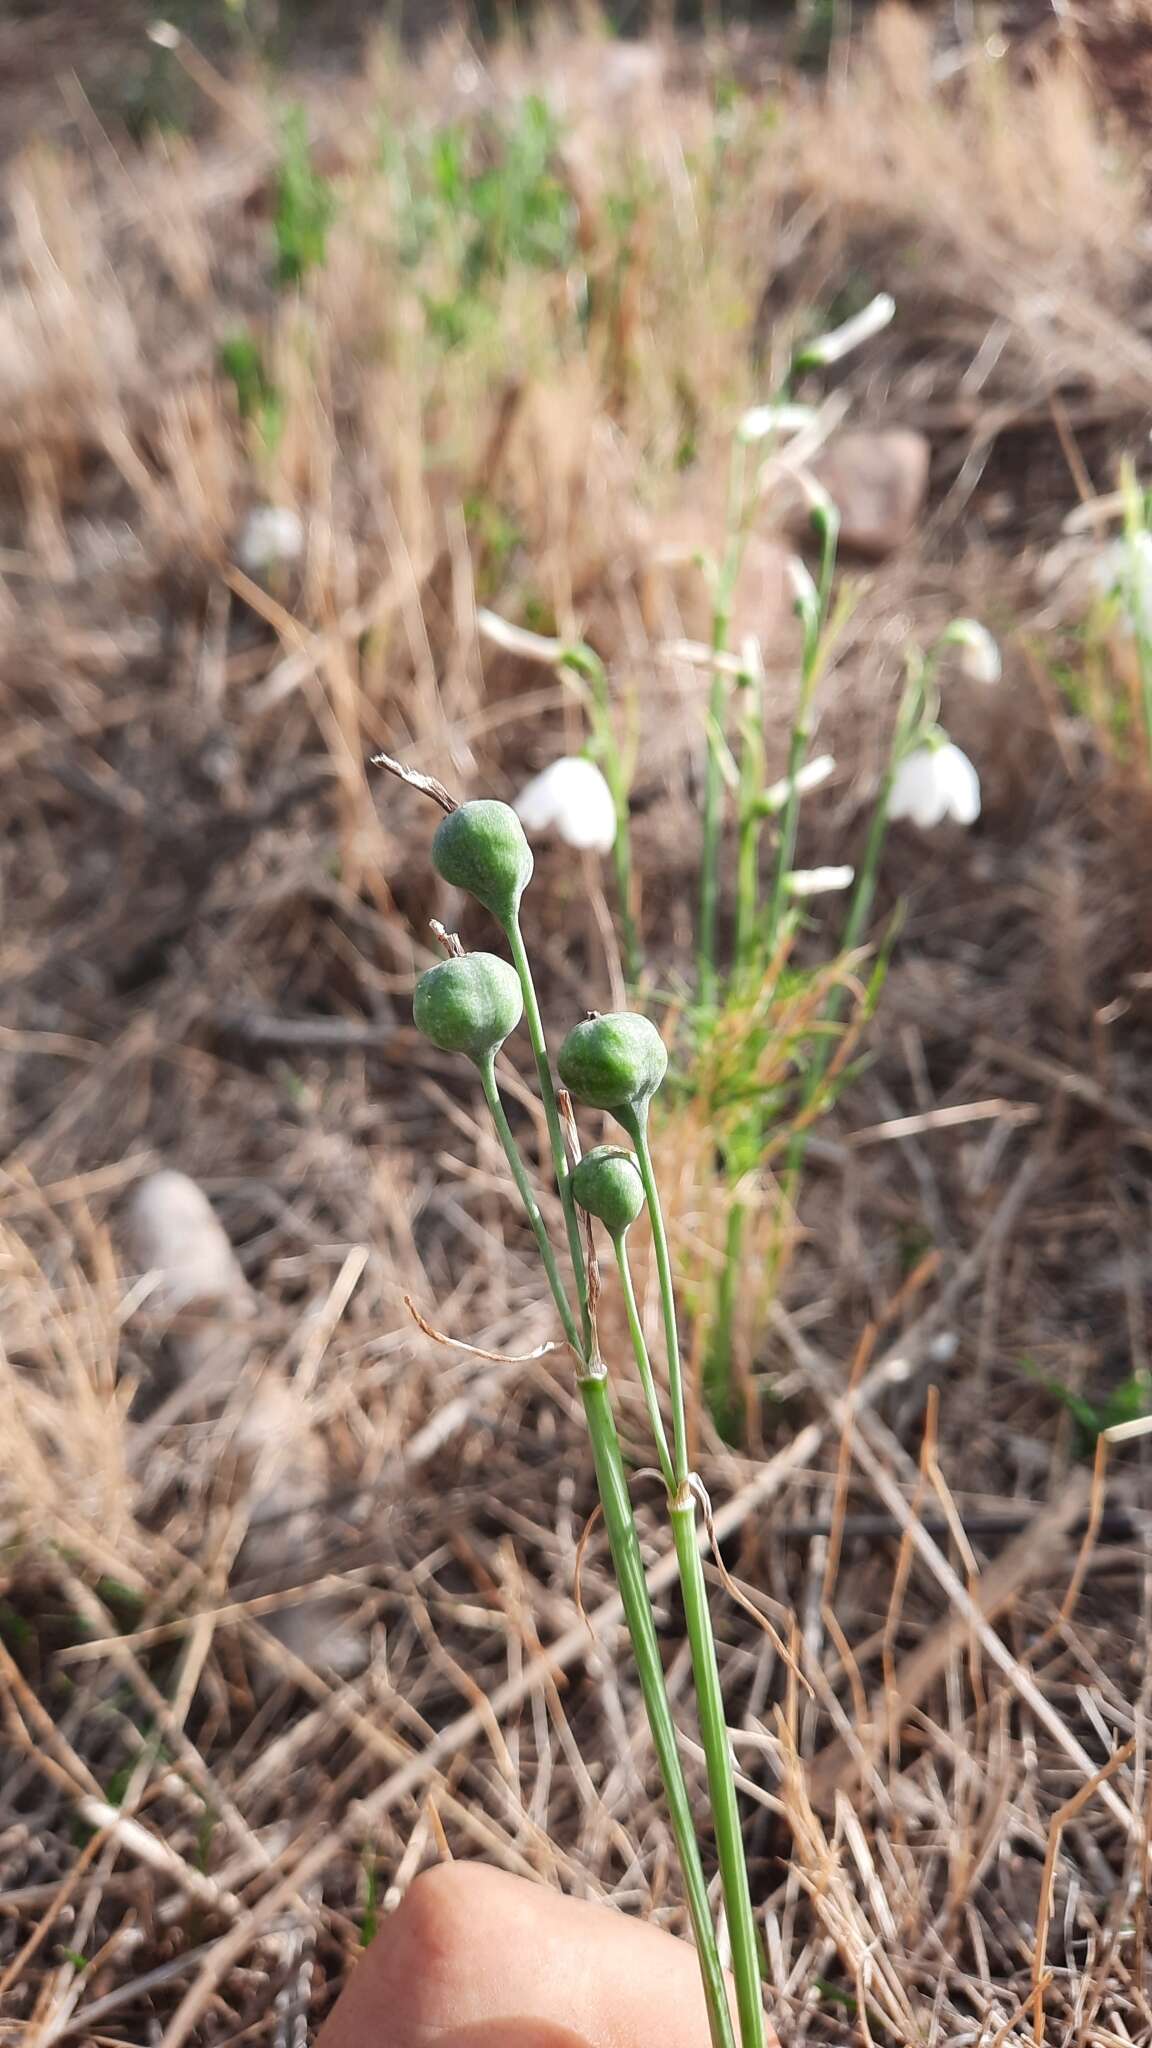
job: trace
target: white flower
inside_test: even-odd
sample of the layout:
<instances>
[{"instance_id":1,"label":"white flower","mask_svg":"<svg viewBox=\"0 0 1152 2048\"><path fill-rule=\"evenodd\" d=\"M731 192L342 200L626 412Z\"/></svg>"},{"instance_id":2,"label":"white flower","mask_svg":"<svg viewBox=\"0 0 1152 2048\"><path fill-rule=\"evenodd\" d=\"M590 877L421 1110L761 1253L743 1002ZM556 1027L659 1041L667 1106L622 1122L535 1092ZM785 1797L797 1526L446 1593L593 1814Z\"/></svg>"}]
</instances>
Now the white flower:
<instances>
[{"instance_id":1,"label":"white flower","mask_svg":"<svg viewBox=\"0 0 1152 2048\"><path fill-rule=\"evenodd\" d=\"M477 611L477 626L482 636L505 651L552 665L558 663L566 652L566 643L556 638L547 637L513 625L489 610L482 608Z\"/></svg>"},{"instance_id":2,"label":"white flower","mask_svg":"<svg viewBox=\"0 0 1152 2048\"><path fill-rule=\"evenodd\" d=\"M852 350L880 332L890 323L896 312L896 301L887 293L878 295L856 315L837 328L805 344L800 353L803 364L825 366L837 362Z\"/></svg>"},{"instance_id":3,"label":"white flower","mask_svg":"<svg viewBox=\"0 0 1152 2048\"><path fill-rule=\"evenodd\" d=\"M785 777L769 787L763 794L762 805L767 812L776 813L785 807L793 790L802 795L821 786L834 773L835 763L833 756L822 755L814 758L804 764L793 779Z\"/></svg>"},{"instance_id":4,"label":"white flower","mask_svg":"<svg viewBox=\"0 0 1152 2048\"><path fill-rule=\"evenodd\" d=\"M740 654L715 649L704 643L686 639L661 642L657 651L666 659L713 670L739 679L754 680L763 677L763 658L759 641L755 635L745 635L742 641Z\"/></svg>"},{"instance_id":5,"label":"white flower","mask_svg":"<svg viewBox=\"0 0 1152 2048\"><path fill-rule=\"evenodd\" d=\"M820 603L817 588L805 563L798 557L792 556L787 560L786 571L792 589L794 608L803 625L806 632L814 631L819 620Z\"/></svg>"},{"instance_id":6,"label":"white flower","mask_svg":"<svg viewBox=\"0 0 1152 2048\"><path fill-rule=\"evenodd\" d=\"M1002 676L1002 661L999 647L994 637L983 624L973 619L959 618L951 623L943 636L946 643L957 646L961 650L959 664L962 673L971 681L988 686L998 684Z\"/></svg>"},{"instance_id":7,"label":"white flower","mask_svg":"<svg viewBox=\"0 0 1152 2048\"><path fill-rule=\"evenodd\" d=\"M615 842L617 821L614 799L601 769L585 757L562 757L532 779L517 796L513 805L525 829L532 834L553 831L567 846L607 854Z\"/></svg>"},{"instance_id":8,"label":"white flower","mask_svg":"<svg viewBox=\"0 0 1152 2048\"><path fill-rule=\"evenodd\" d=\"M1123 607L1127 622L1132 630L1147 633L1152 630L1152 534L1142 529L1131 536L1114 539L1094 557L1091 567L1092 580L1101 596L1118 597Z\"/></svg>"},{"instance_id":9,"label":"white flower","mask_svg":"<svg viewBox=\"0 0 1152 2048\"><path fill-rule=\"evenodd\" d=\"M851 886L855 878L855 870L851 865L839 866L829 866L808 870L791 871L786 877L786 887L792 896L802 898L846 890Z\"/></svg>"},{"instance_id":10,"label":"white flower","mask_svg":"<svg viewBox=\"0 0 1152 2048\"><path fill-rule=\"evenodd\" d=\"M671 661L678 661L702 668L710 668L729 675L738 676L744 673L744 665L741 657L727 651L716 650L704 643L685 639L662 642L658 650L663 657Z\"/></svg>"},{"instance_id":11,"label":"white flower","mask_svg":"<svg viewBox=\"0 0 1152 2048\"><path fill-rule=\"evenodd\" d=\"M738 438L746 444L755 443L771 435L780 436L792 435L805 431L814 424L818 417L816 409L806 405L782 403L767 403L749 409L740 419L737 430Z\"/></svg>"},{"instance_id":12,"label":"white flower","mask_svg":"<svg viewBox=\"0 0 1152 2048\"><path fill-rule=\"evenodd\" d=\"M304 526L299 513L290 507L266 504L254 507L247 516L237 540L237 558L242 568L250 574L256 575L277 565L297 561L303 552L305 539Z\"/></svg>"},{"instance_id":13,"label":"white flower","mask_svg":"<svg viewBox=\"0 0 1152 2048\"><path fill-rule=\"evenodd\" d=\"M923 829L929 829L949 818L967 827L980 816L981 802L978 773L968 757L950 741L942 745L924 746L909 754L898 766L889 795L888 813L891 820L908 819Z\"/></svg>"}]
</instances>

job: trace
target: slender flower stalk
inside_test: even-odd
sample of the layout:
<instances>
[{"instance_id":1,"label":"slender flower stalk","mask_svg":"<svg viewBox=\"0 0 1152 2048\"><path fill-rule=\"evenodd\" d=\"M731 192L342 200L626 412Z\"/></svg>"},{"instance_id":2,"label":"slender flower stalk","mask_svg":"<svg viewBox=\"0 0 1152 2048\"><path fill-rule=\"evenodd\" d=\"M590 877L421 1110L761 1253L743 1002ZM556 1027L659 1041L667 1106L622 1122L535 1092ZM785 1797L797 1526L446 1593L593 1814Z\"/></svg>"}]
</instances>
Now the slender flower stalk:
<instances>
[{"instance_id":1,"label":"slender flower stalk","mask_svg":"<svg viewBox=\"0 0 1152 2048\"><path fill-rule=\"evenodd\" d=\"M739 680L744 698L738 795L738 834L736 899L733 949L738 974L749 967L754 957L759 906L759 859L764 817L762 790L764 774L764 741L763 666L758 645L754 641L745 651Z\"/></svg>"},{"instance_id":2,"label":"slender flower stalk","mask_svg":"<svg viewBox=\"0 0 1152 2048\"><path fill-rule=\"evenodd\" d=\"M765 2033L759 1951L749 1885L718 1662L696 1525L697 1480L689 1473L670 1494L669 1507L697 1694L697 1705L733 1959L741 2048L763 2048ZM635 1312L635 1299L623 1233L616 1239L616 1252L642 1384L654 1384L644 1336ZM655 1215L650 1202L649 1215L655 1226Z\"/></svg>"},{"instance_id":3,"label":"slender flower stalk","mask_svg":"<svg viewBox=\"0 0 1152 2048\"><path fill-rule=\"evenodd\" d=\"M670 1511L696 1688L701 1740L704 1748L717 1851L729 1931L742 2048L766 2048L759 1948L745 1857L716 1649L695 1521L695 1495L690 1483L673 1500Z\"/></svg>"},{"instance_id":4,"label":"slender flower stalk","mask_svg":"<svg viewBox=\"0 0 1152 2048\"><path fill-rule=\"evenodd\" d=\"M1136 646L1145 744L1148 757L1148 767L1152 772L1152 620L1149 607L1150 565L1152 561L1152 537L1149 533L1149 508L1129 459L1125 464L1121 479L1124 504L1124 543L1127 557L1123 585L1126 606Z\"/></svg>"},{"instance_id":5,"label":"slender flower stalk","mask_svg":"<svg viewBox=\"0 0 1152 2048\"><path fill-rule=\"evenodd\" d=\"M504 927L523 994L525 1019L533 1052L557 1185L562 1207L570 1256L580 1304L583 1345L586 1351L591 1342L591 1319L588 1304L587 1278L579 1225L571 1190L570 1173L538 999L517 911Z\"/></svg>"},{"instance_id":6,"label":"slender flower stalk","mask_svg":"<svg viewBox=\"0 0 1152 2048\"><path fill-rule=\"evenodd\" d=\"M650 1359L640 1319L631 1270L623 1235L615 1239L614 1248L634 1356L644 1396L661 1471L670 1498L676 1492L676 1482Z\"/></svg>"},{"instance_id":7,"label":"slender flower stalk","mask_svg":"<svg viewBox=\"0 0 1152 2048\"><path fill-rule=\"evenodd\" d=\"M582 1342L538 1201L508 1121L496 1080L494 1060L490 1057L478 1064L482 1090L509 1167L535 1238L551 1291L568 1343L579 1358L582 1350Z\"/></svg>"},{"instance_id":8,"label":"slender flower stalk","mask_svg":"<svg viewBox=\"0 0 1152 2048\"><path fill-rule=\"evenodd\" d=\"M647 1133L647 1116L630 1109L621 1119L635 1147L651 1225L664 1330L673 1432L673 1465L676 1488L682 1487L689 1475L686 1411L669 1246Z\"/></svg>"},{"instance_id":9,"label":"slender flower stalk","mask_svg":"<svg viewBox=\"0 0 1152 2048\"><path fill-rule=\"evenodd\" d=\"M682 1373L667 1235L647 1137L647 1102L616 1110L635 1146L652 1231L662 1309L673 1420L673 1459L677 1484L670 1501L670 1515L681 1583L724 1898L728 1922L740 2028L741 2048L762 2048L765 2041L759 1950L738 1811L716 1651L696 1531L696 1484L688 1468Z\"/></svg>"},{"instance_id":10,"label":"slender flower stalk","mask_svg":"<svg viewBox=\"0 0 1152 2048\"><path fill-rule=\"evenodd\" d=\"M659 1648L618 1438L610 1407L607 1378L602 1366L598 1374L587 1369L577 1378L590 1439L608 1539L679 1856L708 2010L712 2048L735 2048L725 1983L675 1727L667 1697ZM741 2048L752 2048L742 2037Z\"/></svg>"},{"instance_id":11,"label":"slender flower stalk","mask_svg":"<svg viewBox=\"0 0 1152 2048\"><path fill-rule=\"evenodd\" d=\"M861 942L871 916L879 868L890 820L889 807L894 780L915 741L927 712L931 665L915 658L909 662L889 752L871 816L869 830L839 944L841 957L853 953ZM798 1176L806 1148L808 1113L818 1098L833 1053L833 1034L828 1028L812 1046L799 1113L800 1128L794 1131L788 1148L783 1193L788 1209L794 1202ZM842 986L833 988L823 1008L822 1021L829 1028L839 1021L846 995Z\"/></svg>"},{"instance_id":12,"label":"slender flower stalk","mask_svg":"<svg viewBox=\"0 0 1152 2048\"><path fill-rule=\"evenodd\" d=\"M720 851L723 822L723 738L730 682L724 665L714 665L708 708L707 749L703 806L703 836L698 939L699 1000L706 1011L715 1005L717 989L717 937ZM730 465L725 548L715 587L710 651L716 656L727 652L733 601L745 549L746 535L745 479L747 444L739 433L733 437Z\"/></svg>"},{"instance_id":13,"label":"slender flower stalk","mask_svg":"<svg viewBox=\"0 0 1152 2048\"><path fill-rule=\"evenodd\" d=\"M814 501L812 518L821 543L820 575L815 585L799 563L794 565L796 608L803 626L803 646L799 695L791 733L785 781L786 793L779 831L777 855L764 936L765 953L771 958L776 949L788 893L788 877L795 865L805 758L811 738L813 700L823 663L839 527L838 513L823 493Z\"/></svg>"}]
</instances>

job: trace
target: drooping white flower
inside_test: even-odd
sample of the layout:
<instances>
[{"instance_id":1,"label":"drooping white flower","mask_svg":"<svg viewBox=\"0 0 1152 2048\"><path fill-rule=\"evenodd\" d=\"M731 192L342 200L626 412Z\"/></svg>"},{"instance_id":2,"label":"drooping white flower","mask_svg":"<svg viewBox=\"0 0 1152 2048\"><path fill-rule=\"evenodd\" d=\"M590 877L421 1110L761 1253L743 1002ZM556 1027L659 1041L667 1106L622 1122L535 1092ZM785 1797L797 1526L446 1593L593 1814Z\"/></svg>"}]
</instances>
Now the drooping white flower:
<instances>
[{"instance_id":1,"label":"drooping white flower","mask_svg":"<svg viewBox=\"0 0 1152 2048\"><path fill-rule=\"evenodd\" d=\"M1094 557L1091 567L1092 580L1101 597L1119 597L1125 618L1131 630L1145 634L1152 632L1152 534L1142 529L1131 536L1122 536L1110 542Z\"/></svg>"},{"instance_id":2,"label":"drooping white flower","mask_svg":"<svg viewBox=\"0 0 1152 2048\"><path fill-rule=\"evenodd\" d=\"M837 362L854 349L883 330L893 320L896 310L895 300L888 293L880 293L857 314L838 327L805 344L801 351L801 361L806 364L825 366Z\"/></svg>"},{"instance_id":3,"label":"drooping white flower","mask_svg":"<svg viewBox=\"0 0 1152 2048\"><path fill-rule=\"evenodd\" d=\"M947 743L917 748L901 762L895 774L889 796L888 813L891 820L908 819L923 829L929 829L950 818L967 827L980 816L981 802L979 775L969 758L953 743Z\"/></svg>"},{"instance_id":4,"label":"drooping white flower","mask_svg":"<svg viewBox=\"0 0 1152 2048\"><path fill-rule=\"evenodd\" d=\"M794 608L804 627L806 632L813 631L819 619L819 595L812 577L803 560L796 556L790 556L787 562L786 569L793 596Z\"/></svg>"},{"instance_id":5,"label":"drooping white flower","mask_svg":"<svg viewBox=\"0 0 1152 2048\"><path fill-rule=\"evenodd\" d=\"M792 897L805 898L846 890L851 886L855 878L855 870L851 865L818 867L814 869L792 871L786 875L786 888Z\"/></svg>"},{"instance_id":6,"label":"drooping white flower","mask_svg":"<svg viewBox=\"0 0 1152 2048\"><path fill-rule=\"evenodd\" d=\"M512 624L486 608L479 608L476 615L478 629L483 637L505 651L551 665L557 664L566 651L566 645L561 639L540 635Z\"/></svg>"},{"instance_id":7,"label":"drooping white flower","mask_svg":"<svg viewBox=\"0 0 1152 2048\"><path fill-rule=\"evenodd\" d=\"M764 791L761 801L764 810L770 813L778 812L785 807L793 790L802 795L820 787L833 773L836 765L833 756L824 755L815 757L803 765L794 778L782 778Z\"/></svg>"},{"instance_id":8,"label":"drooping white flower","mask_svg":"<svg viewBox=\"0 0 1152 2048\"><path fill-rule=\"evenodd\" d=\"M291 507L267 504L254 507L245 520L237 539L237 561L248 574L257 575L278 565L297 561L303 553L305 537L304 525L299 513Z\"/></svg>"},{"instance_id":9,"label":"drooping white flower","mask_svg":"<svg viewBox=\"0 0 1152 2048\"><path fill-rule=\"evenodd\" d=\"M959 668L970 681L989 686L997 684L1002 679L1002 660L999 646L994 637L980 621L968 618L959 618L951 622L943 636L945 642L960 648Z\"/></svg>"},{"instance_id":10,"label":"drooping white flower","mask_svg":"<svg viewBox=\"0 0 1152 2048\"><path fill-rule=\"evenodd\" d=\"M668 659L703 668L709 668L738 678L750 672L747 667L747 654L738 655L726 650L717 650L704 643L686 639L661 642L658 652Z\"/></svg>"},{"instance_id":11,"label":"drooping white flower","mask_svg":"<svg viewBox=\"0 0 1152 2048\"><path fill-rule=\"evenodd\" d=\"M585 757L562 757L529 781L514 800L514 808L528 833L554 832L567 846L606 855L614 844L617 825L615 803L608 784L600 769Z\"/></svg>"},{"instance_id":12,"label":"drooping white flower","mask_svg":"<svg viewBox=\"0 0 1152 2048\"><path fill-rule=\"evenodd\" d=\"M746 444L756 443L770 436L785 437L805 431L814 424L818 416L816 409L807 405L782 403L763 403L746 411L738 424L737 433L740 440Z\"/></svg>"}]
</instances>

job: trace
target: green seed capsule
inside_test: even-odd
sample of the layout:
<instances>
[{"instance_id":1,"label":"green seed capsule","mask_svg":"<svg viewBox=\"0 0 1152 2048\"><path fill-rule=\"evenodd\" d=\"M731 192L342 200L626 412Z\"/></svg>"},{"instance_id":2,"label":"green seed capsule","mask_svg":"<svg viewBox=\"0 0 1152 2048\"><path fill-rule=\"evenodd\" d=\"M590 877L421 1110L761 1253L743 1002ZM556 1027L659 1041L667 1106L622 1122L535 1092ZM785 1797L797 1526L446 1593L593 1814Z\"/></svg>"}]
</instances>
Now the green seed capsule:
<instances>
[{"instance_id":1,"label":"green seed capsule","mask_svg":"<svg viewBox=\"0 0 1152 2048\"><path fill-rule=\"evenodd\" d=\"M533 856L519 819L512 807L496 800L476 800L465 803L442 820L433 839L432 862L443 879L475 896L505 926L515 917L523 893L533 874Z\"/></svg>"},{"instance_id":2,"label":"green seed capsule","mask_svg":"<svg viewBox=\"0 0 1152 2048\"><path fill-rule=\"evenodd\" d=\"M645 1205L644 1189L634 1155L617 1147L606 1145L595 1148L581 1158L571 1172L571 1187L575 1202L604 1225L614 1239L619 1239L637 1219Z\"/></svg>"},{"instance_id":3,"label":"green seed capsule","mask_svg":"<svg viewBox=\"0 0 1152 2048\"><path fill-rule=\"evenodd\" d=\"M444 1052L463 1053L479 1064L493 1056L522 1018L523 998L518 976L510 964L497 956L482 952L446 960L425 973L414 988L413 1013L417 1028Z\"/></svg>"},{"instance_id":4,"label":"green seed capsule","mask_svg":"<svg viewBox=\"0 0 1152 2048\"><path fill-rule=\"evenodd\" d=\"M669 1059L659 1032L647 1018L637 1013L621 1012L596 1016L576 1025L563 1042L557 1061L562 1081L576 1099L589 1106L611 1111L632 1108L642 1113L665 1076Z\"/></svg>"}]
</instances>

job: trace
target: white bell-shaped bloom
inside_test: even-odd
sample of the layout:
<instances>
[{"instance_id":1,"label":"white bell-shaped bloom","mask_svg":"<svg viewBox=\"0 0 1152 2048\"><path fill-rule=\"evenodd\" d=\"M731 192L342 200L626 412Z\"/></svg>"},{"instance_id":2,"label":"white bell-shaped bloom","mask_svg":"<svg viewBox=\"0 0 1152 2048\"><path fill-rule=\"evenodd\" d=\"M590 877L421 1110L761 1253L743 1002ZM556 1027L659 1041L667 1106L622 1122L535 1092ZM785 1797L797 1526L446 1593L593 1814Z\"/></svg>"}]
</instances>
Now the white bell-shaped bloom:
<instances>
[{"instance_id":1,"label":"white bell-shaped bloom","mask_svg":"<svg viewBox=\"0 0 1152 2048\"><path fill-rule=\"evenodd\" d=\"M803 363L822 366L833 364L886 328L895 316L896 302L889 294L883 293L873 298L862 310L839 327L820 336L804 345L801 354Z\"/></svg>"},{"instance_id":2,"label":"white bell-shaped bloom","mask_svg":"<svg viewBox=\"0 0 1152 2048\"><path fill-rule=\"evenodd\" d=\"M814 424L818 416L815 408L806 405L780 402L761 404L746 411L740 420L737 431L739 439L747 444L758 442L772 435L779 437L791 436L807 430Z\"/></svg>"},{"instance_id":3,"label":"white bell-shaped bloom","mask_svg":"<svg viewBox=\"0 0 1152 2048\"><path fill-rule=\"evenodd\" d=\"M989 686L999 683L1002 677L1002 661L1000 649L994 637L982 623L973 619L961 618L953 621L945 632L944 639L959 649L959 668L970 681Z\"/></svg>"},{"instance_id":4,"label":"white bell-shaped bloom","mask_svg":"<svg viewBox=\"0 0 1152 2048\"><path fill-rule=\"evenodd\" d=\"M761 802L765 811L775 813L785 808L793 791L801 796L823 785L835 770L835 759L828 755L820 755L804 763L794 778L783 778L765 789Z\"/></svg>"},{"instance_id":5,"label":"white bell-shaped bloom","mask_svg":"<svg viewBox=\"0 0 1152 2048\"><path fill-rule=\"evenodd\" d=\"M297 561L303 553L305 541L304 525L298 512L291 507L267 504L254 507L245 519L237 540L237 559L243 569L251 575L258 575L278 565Z\"/></svg>"},{"instance_id":6,"label":"white bell-shaped bloom","mask_svg":"<svg viewBox=\"0 0 1152 2048\"><path fill-rule=\"evenodd\" d=\"M901 762L894 777L889 797L888 813L891 820L907 819L923 829L929 829L950 818L968 827L980 816L981 798L978 773L969 758L952 742L917 748Z\"/></svg>"},{"instance_id":7,"label":"white bell-shaped bloom","mask_svg":"<svg viewBox=\"0 0 1152 2048\"><path fill-rule=\"evenodd\" d=\"M1152 631L1152 534L1141 529L1131 536L1122 536L1108 543L1096 556L1091 567L1092 582L1101 596L1118 598L1129 630L1145 635Z\"/></svg>"},{"instance_id":8,"label":"white bell-shaped bloom","mask_svg":"<svg viewBox=\"0 0 1152 2048\"><path fill-rule=\"evenodd\" d=\"M614 844L617 825L615 803L608 784L600 769L585 757L561 757L532 779L515 798L514 807L524 827L531 835L552 832L569 847L607 854Z\"/></svg>"},{"instance_id":9,"label":"white bell-shaped bloom","mask_svg":"<svg viewBox=\"0 0 1152 2048\"><path fill-rule=\"evenodd\" d=\"M749 673L747 652L739 655L726 650L717 650L704 643L686 639L661 642L658 651L666 659L708 669L739 678Z\"/></svg>"},{"instance_id":10,"label":"white bell-shaped bloom","mask_svg":"<svg viewBox=\"0 0 1152 2048\"><path fill-rule=\"evenodd\" d=\"M840 892L850 888L855 878L855 869L850 865L821 867L809 870L798 870L789 872L786 877L786 886L790 895L797 898L806 898L828 893Z\"/></svg>"},{"instance_id":11,"label":"white bell-shaped bloom","mask_svg":"<svg viewBox=\"0 0 1152 2048\"><path fill-rule=\"evenodd\" d=\"M484 638L505 651L551 665L558 663L566 651L566 644L559 639L542 635L512 624L486 608L479 608L476 615L478 629Z\"/></svg>"}]
</instances>

